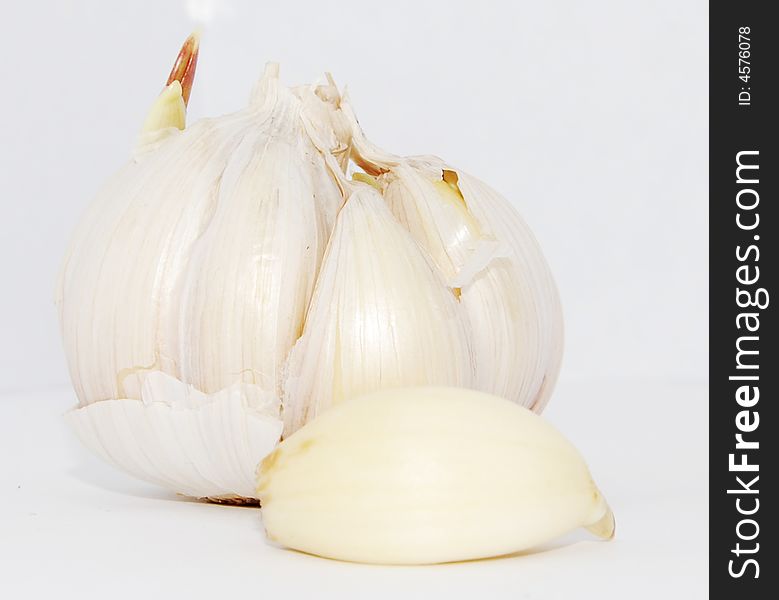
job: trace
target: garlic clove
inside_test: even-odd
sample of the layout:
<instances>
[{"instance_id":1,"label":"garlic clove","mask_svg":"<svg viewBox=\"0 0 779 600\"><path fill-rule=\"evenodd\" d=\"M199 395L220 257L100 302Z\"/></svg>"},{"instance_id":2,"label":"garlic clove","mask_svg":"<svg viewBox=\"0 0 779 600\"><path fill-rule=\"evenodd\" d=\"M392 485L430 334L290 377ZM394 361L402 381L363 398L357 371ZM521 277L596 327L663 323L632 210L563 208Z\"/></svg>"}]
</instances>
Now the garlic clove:
<instances>
[{"instance_id":1,"label":"garlic clove","mask_svg":"<svg viewBox=\"0 0 779 600\"><path fill-rule=\"evenodd\" d=\"M237 378L253 383L267 382L270 388L280 393L283 362L300 334L329 236L334 226L336 211L342 201L338 187L318 158L317 151L304 140L248 135L235 150L219 184L218 197L206 228L199 237L180 276L177 303L172 312L161 352L174 360L183 379L206 391L213 391L228 385Z\"/></svg>"},{"instance_id":2,"label":"garlic clove","mask_svg":"<svg viewBox=\"0 0 779 600\"><path fill-rule=\"evenodd\" d=\"M408 233L396 222L377 191L369 185L358 183L340 213L323 262L302 335L291 352L287 365L283 399L285 430L287 436L332 405L357 394L390 387L431 384L472 386L472 360L469 342L469 326L452 292Z\"/></svg>"},{"instance_id":3,"label":"garlic clove","mask_svg":"<svg viewBox=\"0 0 779 600\"><path fill-rule=\"evenodd\" d=\"M543 411L555 387L562 363L564 340L563 313L557 286L538 242L530 228L505 198L485 183L457 169L458 184L470 212L502 245L501 251L483 273L470 281L482 283L478 286L464 286L463 305L473 325L477 359L478 388L508 398L538 413ZM516 348L516 357L512 360L509 353L494 353L494 346Z\"/></svg>"},{"instance_id":4,"label":"garlic clove","mask_svg":"<svg viewBox=\"0 0 779 600\"><path fill-rule=\"evenodd\" d=\"M545 420L516 404L488 394L457 388L422 387L379 391L337 405L282 442L259 466L257 489L268 539L303 552L349 561L396 564L424 564L474 559L511 553L530 548L579 527L590 527L598 537L613 537L614 517L577 450Z\"/></svg>"},{"instance_id":5,"label":"garlic clove","mask_svg":"<svg viewBox=\"0 0 779 600\"><path fill-rule=\"evenodd\" d=\"M549 399L560 369L563 345L562 311L557 290L547 263L533 234L508 201L485 184L435 157L403 158L383 151L365 137L348 102L340 102L341 115L352 126L353 160L369 173L376 176L384 198L393 214L427 252L455 292L471 324L477 389L504 397L540 413Z\"/></svg>"},{"instance_id":6,"label":"garlic clove","mask_svg":"<svg viewBox=\"0 0 779 600\"><path fill-rule=\"evenodd\" d=\"M75 408L66 414L66 419L86 447L113 465L138 478L190 496L224 500L255 497L253 475L255 465L276 446L282 431L278 400L251 384L238 384L210 395L204 394L176 379L157 370L144 374L140 400L132 399L109 400Z\"/></svg>"},{"instance_id":7,"label":"garlic clove","mask_svg":"<svg viewBox=\"0 0 779 600\"><path fill-rule=\"evenodd\" d=\"M505 199L482 182L431 156L407 160L380 177L386 201L395 216L431 255L452 286L460 290L460 301L472 324L477 388L512 400L537 412L544 408L555 384L561 363L563 344L562 311L555 283L535 237L521 218Z\"/></svg>"}]
</instances>

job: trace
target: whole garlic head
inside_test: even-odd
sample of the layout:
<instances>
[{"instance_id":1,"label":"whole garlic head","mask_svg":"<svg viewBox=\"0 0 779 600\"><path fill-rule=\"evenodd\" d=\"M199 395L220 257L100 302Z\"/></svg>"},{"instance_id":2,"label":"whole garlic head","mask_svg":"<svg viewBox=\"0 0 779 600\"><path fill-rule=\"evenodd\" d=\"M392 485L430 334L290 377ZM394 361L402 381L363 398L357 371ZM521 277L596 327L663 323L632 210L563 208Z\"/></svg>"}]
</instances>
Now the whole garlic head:
<instances>
[{"instance_id":1,"label":"whole garlic head","mask_svg":"<svg viewBox=\"0 0 779 600\"><path fill-rule=\"evenodd\" d=\"M112 463L137 476L191 496L221 499L255 499L253 468L278 442L333 406L361 393L410 385L447 385L490 391L540 412L557 378L562 348L562 321L555 286L535 239L508 202L482 183L436 158L397 158L367 142L352 111L329 76L325 84L287 88L279 82L277 65L269 65L243 111L185 124L199 41L191 37L184 45L167 84L148 114L134 156L103 188L78 227L66 256L57 290L62 337L79 406L66 415L85 444ZM366 171L347 179L350 158Z\"/></svg>"}]
</instances>

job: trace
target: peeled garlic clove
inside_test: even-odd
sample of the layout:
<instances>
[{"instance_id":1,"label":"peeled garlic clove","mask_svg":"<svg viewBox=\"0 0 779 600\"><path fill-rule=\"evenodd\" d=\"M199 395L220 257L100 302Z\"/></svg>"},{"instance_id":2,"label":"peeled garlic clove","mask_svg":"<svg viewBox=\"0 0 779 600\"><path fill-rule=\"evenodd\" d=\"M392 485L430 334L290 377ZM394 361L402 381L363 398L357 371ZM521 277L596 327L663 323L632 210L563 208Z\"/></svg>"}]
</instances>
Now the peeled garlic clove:
<instances>
[{"instance_id":1,"label":"peeled garlic clove","mask_svg":"<svg viewBox=\"0 0 779 600\"><path fill-rule=\"evenodd\" d=\"M614 531L614 517L576 449L546 421L524 408L495 396L465 389L426 387L379 391L336 406L286 439L262 462L258 470L257 494L261 501L263 520L269 538L288 547L320 556L358 562L410 564L447 562L501 555L532 547L578 527L587 527L600 537L611 538Z\"/></svg>"},{"instance_id":2,"label":"peeled garlic clove","mask_svg":"<svg viewBox=\"0 0 779 600\"><path fill-rule=\"evenodd\" d=\"M287 367L283 401L286 436L329 407L355 395L384 388L425 384L470 386L473 382L469 327L452 292L408 233L394 219L376 190L369 185L357 184L340 213L326 253L301 338L292 350Z\"/></svg>"},{"instance_id":3,"label":"peeled garlic clove","mask_svg":"<svg viewBox=\"0 0 779 600\"><path fill-rule=\"evenodd\" d=\"M552 392L561 365L563 342L562 313L558 293L547 263L533 234L508 201L482 182L434 157L404 158L385 153L365 138L348 103L342 101L342 114L353 125L353 159L365 170L376 175L384 197L394 216L429 254L459 298L471 324L476 374L475 388L507 398L537 412L542 410Z\"/></svg>"}]
</instances>

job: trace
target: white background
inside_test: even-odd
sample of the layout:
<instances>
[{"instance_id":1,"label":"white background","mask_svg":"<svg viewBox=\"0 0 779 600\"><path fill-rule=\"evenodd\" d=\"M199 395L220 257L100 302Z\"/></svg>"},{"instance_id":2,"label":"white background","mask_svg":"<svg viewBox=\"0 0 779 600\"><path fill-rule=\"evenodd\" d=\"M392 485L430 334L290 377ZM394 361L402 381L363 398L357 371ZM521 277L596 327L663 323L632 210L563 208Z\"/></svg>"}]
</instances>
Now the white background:
<instances>
[{"instance_id":1,"label":"white background","mask_svg":"<svg viewBox=\"0 0 779 600\"><path fill-rule=\"evenodd\" d=\"M179 45L196 23L206 21L189 120L242 107L266 60L280 61L286 83L308 82L328 70L348 88L367 134L379 144L399 154L435 153L484 180L509 197L537 233L559 283L566 316L567 346L560 387L546 414L581 447L620 518L620 498L628 521L614 546L579 555L582 543L530 557L468 564L448 577L435 570L428 591L482 589L480 576L499 589L503 576L514 597L557 597L554 586L577 584L565 569L608 568L616 597L644 589L647 576L683 582L689 598L703 596L705 588L707 307L708 8L703 1L620 2L348 1L337 2L147 1L3 2L0 23L0 200L3 209L0 224L0 395L2 440L22 439L23 450L8 456L9 442L3 442L3 496L14 508L0 522L0 547L15 536L50 552L15 552L19 572L68 552L68 541L105 545L104 538L80 534L84 524L110 518L83 506L120 513L115 536L137 535L144 514L163 515L165 521L212 508L194 504L166 515L164 494L113 473L75 447L55 416L72 404L52 297L58 266L71 231L101 182L127 158L144 114L164 82ZM170 538L161 546L149 524L149 551L131 539L124 552L151 553L153 561L176 560L158 550L181 551ZM337 587L345 567L297 557ZM36 501L49 513L49 525L29 525ZM205 550L223 557L236 549L220 547L228 526ZM597 586L592 580L576 597L596 596ZM102 553L83 549L84 569ZM69 526L46 537L50 526L65 519ZM246 592L262 595L261 577ZM206 520L199 512L179 526ZM524 580L519 563L535 566ZM233 511L227 519L256 519ZM261 538L258 526L241 533Z\"/></svg>"}]
</instances>

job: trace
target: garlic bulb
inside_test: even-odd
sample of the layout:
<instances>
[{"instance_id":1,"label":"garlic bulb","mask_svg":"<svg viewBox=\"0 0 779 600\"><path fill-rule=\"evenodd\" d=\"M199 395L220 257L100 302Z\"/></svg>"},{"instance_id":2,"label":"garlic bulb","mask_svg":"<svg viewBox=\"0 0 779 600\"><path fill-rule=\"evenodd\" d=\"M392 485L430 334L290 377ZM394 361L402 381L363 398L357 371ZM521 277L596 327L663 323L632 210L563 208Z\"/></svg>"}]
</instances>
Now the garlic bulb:
<instances>
[{"instance_id":1,"label":"garlic bulb","mask_svg":"<svg viewBox=\"0 0 779 600\"><path fill-rule=\"evenodd\" d=\"M378 176L376 182L393 214L430 255L457 295L471 325L475 367L475 388L510 399L540 413L549 399L560 369L563 344L562 311L555 283L538 244L530 230L508 201L484 183L436 157L399 157L381 150L366 139L348 103L342 102L340 107L352 129L355 161L369 173Z\"/></svg>"},{"instance_id":2,"label":"garlic bulb","mask_svg":"<svg viewBox=\"0 0 779 600\"><path fill-rule=\"evenodd\" d=\"M258 445L269 450L281 434L279 407L281 366L300 332L324 251L343 198L323 156L322 144L331 143L333 152L340 152L336 134L320 120L311 120L304 107L323 102L312 88L288 89L279 84L277 67L270 64L245 110L221 118L205 119L181 130L180 110L188 93L177 78L171 81L152 108L134 158L104 187L75 234L64 262L57 295L63 338L80 407L69 417L89 447L104 446L114 462L139 475L138 462L147 449L145 439L170 433L167 419L181 418L196 423L200 417L185 411L201 411L211 405L226 426L202 437L198 451L205 455L218 450L232 461L237 441L230 437L235 428L251 429L250 419L274 417L278 426L263 429L269 437ZM177 469L146 477L199 496L229 497L251 494L244 484L262 454L257 453L231 482L210 478L211 485L181 487ZM126 437L125 452L103 434L110 423L131 419L134 426L147 432ZM163 443L181 446L182 470L198 460L178 435ZM189 39L178 62L193 67L198 44ZM154 392L159 380L146 381L154 373L165 373L169 395ZM241 397L242 413L220 403L227 389L231 398ZM161 411L156 402L166 403L170 410ZM197 390L197 400L182 401ZM240 415L244 422L226 425ZM189 71L180 80L192 83Z\"/></svg>"},{"instance_id":3,"label":"garlic bulb","mask_svg":"<svg viewBox=\"0 0 779 600\"><path fill-rule=\"evenodd\" d=\"M259 466L257 489L261 501L263 521L269 539L288 547L331 558L359 562L409 564L448 562L501 555L532 547L578 527L586 527L601 538L612 538L615 519L577 450L541 417L506 400L479 392L455 388L424 387L383 390L341 403L285 440Z\"/></svg>"},{"instance_id":4,"label":"garlic bulb","mask_svg":"<svg viewBox=\"0 0 779 600\"><path fill-rule=\"evenodd\" d=\"M361 393L412 385L448 385L492 391L540 412L555 382L561 354L561 317L554 285L533 236L506 201L478 181L436 159L403 159L377 149L367 140L330 76L325 84L287 88L279 83L277 65L269 64L243 111L186 125L186 109L198 56L198 38L192 36L183 46L166 85L148 113L133 157L103 188L78 227L65 258L57 290L62 336L79 405L66 416L86 445L123 470L186 494L223 500L253 499L253 467L280 441L332 406ZM350 158L366 170L347 180Z\"/></svg>"}]
</instances>

